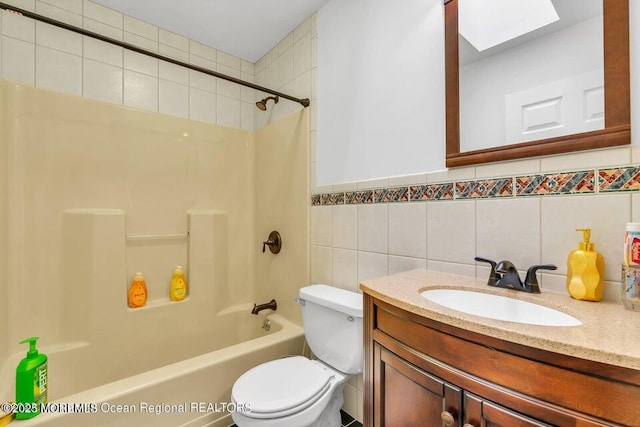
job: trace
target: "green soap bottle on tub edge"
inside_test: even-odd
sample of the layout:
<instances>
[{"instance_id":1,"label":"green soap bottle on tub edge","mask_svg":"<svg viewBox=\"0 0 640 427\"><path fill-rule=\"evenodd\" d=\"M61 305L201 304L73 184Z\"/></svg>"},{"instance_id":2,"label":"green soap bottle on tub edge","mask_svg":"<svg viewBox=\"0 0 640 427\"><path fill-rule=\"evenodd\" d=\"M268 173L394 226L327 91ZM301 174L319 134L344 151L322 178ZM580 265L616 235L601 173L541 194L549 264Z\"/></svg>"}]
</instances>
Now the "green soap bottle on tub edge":
<instances>
[{"instance_id":1,"label":"green soap bottle on tub edge","mask_svg":"<svg viewBox=\"0 0 640 427\"><path fill-rule=\"evenodd\" d=\"M16 419L27 419L32 418L40 413L40 405L47 402L48 381L47 376L48 372L47 367L47 356L39 353L36 347L36 341L40 338L36 337L32 337L19 342L22 344L29 343L30 347L26 357L20 361L16 369L16 402L18 410L16 414Z\"/></svg>"}]
</instances>

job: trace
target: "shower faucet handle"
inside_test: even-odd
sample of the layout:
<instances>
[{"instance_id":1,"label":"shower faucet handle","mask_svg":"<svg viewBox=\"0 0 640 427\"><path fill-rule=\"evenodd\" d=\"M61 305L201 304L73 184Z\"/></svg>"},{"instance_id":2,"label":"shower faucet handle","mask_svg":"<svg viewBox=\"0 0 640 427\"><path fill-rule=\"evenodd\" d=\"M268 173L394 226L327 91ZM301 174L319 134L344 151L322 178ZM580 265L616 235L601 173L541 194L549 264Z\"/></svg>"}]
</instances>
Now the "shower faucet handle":
<instances>
[{"instance_id":1,"label":"shower faucet handle","mask_svg":"<svg viewBox=\"0 0 640 427\"><path fill-rule=\"evenodd\" d=\"M273 231L268 235L268 240L263 242L262 252L264 253L266 251L266 247L269 246L270 251L274 254L278 254L280 252L282 245L282 239L278 231Z\"/></svg>"}]
</instances>

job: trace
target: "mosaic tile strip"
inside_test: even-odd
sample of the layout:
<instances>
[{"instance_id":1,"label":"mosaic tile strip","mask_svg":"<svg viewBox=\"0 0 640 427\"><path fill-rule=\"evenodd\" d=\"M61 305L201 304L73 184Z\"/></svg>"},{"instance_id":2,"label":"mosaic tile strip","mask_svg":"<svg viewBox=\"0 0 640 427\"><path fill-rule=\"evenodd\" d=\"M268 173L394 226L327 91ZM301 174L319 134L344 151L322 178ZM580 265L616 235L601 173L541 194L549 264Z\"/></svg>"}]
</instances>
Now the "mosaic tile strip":
<instances>
[{"instance_id":1,"label":"mosaic tile strip","mask_svg":"<svg viewBox=\"0 0 640 427\"><path fill-rule=\"evenodd\" d=\"M609 193L613 192L640 191L640 164L625 166L611 167L595 170L574 171L498 178L416 185L405 187L389 187L312 195L311 206L351 204L390 203L413 201L433 201L442 200L513 197L514 189L516 197L524 197L554 195L595 194L596 190Z\"/></svg>"},{"instance_id":2,"label":"mosaic tile strip","mask_svg":"<svg viewBox=\"0 0 640 427\"><path fill-rule=\"evenodd\" d=\"M490 198L491 197L513 197L513 178L502 178L500 179L493 179L472 181L460 182L456 182L455 197L457 199Z\"/></svg>"},{"instance_id":3,"label":"mosaic tile strip","mask_svg":"<svg viewBox=\"0 0 640 427\"><path fill-rule=\"evenodd\" d=\"M353 191L345 193L345 202L348 204L368 204L374 202L374 190L360 190L358 191Z\"/></svg>"},{"instance_id":4,"label":"mosaic tile strip","mask_svg":"<svg viewBox=\"0 0 640 427\"><path fill-rule=\"evenodd\" d=\"M565 172L559 173L516 177L516 196L531 196L554 195L579 194L595 193L595 174L592 169L587 171Z\"/></svg>"},{"instance_id":5,"label":"mosaic tile strip","mask_svg":"<svg viewBox=\"0 0 640 427\"><path fill-rule=\"evenodd\" d=\"M440 200L449 200L453 199L454 191L454 183L443 183L441 184L430 184L426 185L412 186L409 188L410 192L410 200L413 201Z\"/></svg>"},{"instance_id":6,"label":"mosaic tile strip","mask_svg":"<svg viewBox=\"0 0 640 427\"><path fill-rule=\"evenodd\" d=\"M640 190L640 166L632 166L627 167L604 169L598 169L598 176L599 182L598 184L600 192L631 191Z\"/></svg>"},{"instance_id":7,"label":"mosaic tile strip","mask_svg":"<svg viewBox=\"0 0 640 427\"><path fill-rule=\"evenodd\" d=\"M345 194L344 192L341 192L337 193L333 193L329 194L327 200L322 204L329 205L341 205L345 203Z\"/></svg>"},{"instance_id":8,"label":"mosaic tile strip","mask_svg":"<svg viewBox=\"0 0 640 427\"><path fill-rule=\"evenodd\" d=\"M409 199L409 187L395 187L393 188L383 188L374 190L374 203L397 202L407 202Z\"/></svg>"}]
</instances>

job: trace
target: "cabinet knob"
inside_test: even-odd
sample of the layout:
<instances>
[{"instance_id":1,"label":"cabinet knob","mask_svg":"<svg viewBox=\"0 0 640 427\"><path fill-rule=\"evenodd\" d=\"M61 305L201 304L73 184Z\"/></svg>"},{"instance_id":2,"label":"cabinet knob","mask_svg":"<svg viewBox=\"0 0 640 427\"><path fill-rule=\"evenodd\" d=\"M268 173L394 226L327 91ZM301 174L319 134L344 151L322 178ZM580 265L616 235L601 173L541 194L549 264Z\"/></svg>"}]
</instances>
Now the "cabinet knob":
<instances>
[{"instance_id":1,"label":"cabinet knob","mask_svg":"<svg viewBox=\"0 0 640 427\"><path fill-rule=\"evenodd\" d=\"M475 427L474 425L469 423L466 423L462 426L465 427Z\"/></svg>"},{"instance_id":2,"label":"cabinet knob","mask_svg":"<svg viewBox=\"0 0 640 427\"><path fill-rule=\"evenodd\" d=\"M453 415L450 412L446 411L442 411L441 414L441 420L442 420L445 427L452 427L455 423L455 419Z\"/></svg>"}]
</instances>

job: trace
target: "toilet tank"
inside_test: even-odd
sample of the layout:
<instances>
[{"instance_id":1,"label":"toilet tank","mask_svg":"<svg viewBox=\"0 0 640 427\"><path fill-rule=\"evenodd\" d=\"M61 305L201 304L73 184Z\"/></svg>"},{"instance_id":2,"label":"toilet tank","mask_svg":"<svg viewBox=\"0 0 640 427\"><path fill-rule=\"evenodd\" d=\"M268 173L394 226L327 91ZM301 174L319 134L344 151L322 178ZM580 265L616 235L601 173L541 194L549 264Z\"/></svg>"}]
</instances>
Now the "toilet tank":
<instances>
[{"instance_id":1,"label":"toilet tank","mask_svg":"<svg viewBox=\"0 0 640 427\"><path fill-rule=\"evenodd\" d=\"M342 372L349 374L357 374L363 371L363 308L362 295L358 293L325 285L311 285L300 289L299 295L304 329L307 342L314 355L327 364Z\"/></svg>"}]
</instances>

